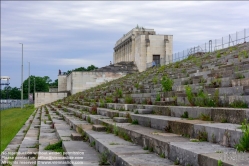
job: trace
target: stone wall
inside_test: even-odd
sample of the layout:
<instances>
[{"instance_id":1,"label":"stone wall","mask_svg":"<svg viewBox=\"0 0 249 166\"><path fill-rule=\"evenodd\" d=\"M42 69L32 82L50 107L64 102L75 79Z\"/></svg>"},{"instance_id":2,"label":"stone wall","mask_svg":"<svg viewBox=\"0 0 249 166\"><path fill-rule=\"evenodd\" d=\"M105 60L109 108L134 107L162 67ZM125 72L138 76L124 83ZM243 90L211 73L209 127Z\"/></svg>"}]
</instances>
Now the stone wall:
<instances>
[{"instance_id":1,"label":"stone wall","mask_svg":"<svg viewBox=\"0 0 249 166\"><path fill-rule=\"evenodd\" d=\"M63 92L67 90L67 75L58 75L58 92Z\"/></svg>"},{"instance_id":2,"label":"stone wall","mask_svg":"<svg viewBox=\"0 0 249 166\"><path fill-rule=\"evenodd\" d=\"M35 95L35 108L39 107L39 106L53 102L57 100L62 99L65 97L67 97L67 93L63 93L57 92L58 93L44 92L36 92Z\"/></svg>"},{"instance_id":3,"label":"stone wall","mask_svg":"<svg viewBox=\"0 0 249 166\"><path fill-rule=\"evenodd\" d=\"M82 91L98 85L102 83L106 82L122 77L126 75L126 74L119 72L99 72L95 71L91 72L85 72L73 71L67 78L67 91L70 91L72 95L73 94L80 92L82 92Z\"/></svg>"},{"instance_id":4,"label":"stone wall","mask_svg":"<svg viewBox=\"0 0 249 166\"><path fill-rule=\"evenodd\" d=\"M49 90L49 92L58 92L58 87L50 87Z\"/></svg>"}]
</instances>

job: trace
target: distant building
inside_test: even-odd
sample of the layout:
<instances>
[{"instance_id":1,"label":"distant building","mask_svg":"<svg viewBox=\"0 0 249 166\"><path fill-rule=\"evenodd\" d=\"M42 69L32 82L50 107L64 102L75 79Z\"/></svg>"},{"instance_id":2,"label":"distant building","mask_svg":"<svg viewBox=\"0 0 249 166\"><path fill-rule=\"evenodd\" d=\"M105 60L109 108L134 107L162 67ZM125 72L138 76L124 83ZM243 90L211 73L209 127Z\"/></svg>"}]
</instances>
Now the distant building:
<instances>
[{"instance_id":1,"label":"distant building","mask_svg":"<svg viewBox=\"0 0 249 166\"><path fill-rule=\"evenodd\" d=\"M165 64L172 60L173 44L173 35L156 35L156 32L152 29L148 29L136 27L130 31L117 41L114 48L113 59L113 64L118 63L124 61L132 61L136 64L138 69L140 72L146 70L146 66L152 63L153 59L156 63L156 65L161 64Z\"/></svg>"}]
</instances>

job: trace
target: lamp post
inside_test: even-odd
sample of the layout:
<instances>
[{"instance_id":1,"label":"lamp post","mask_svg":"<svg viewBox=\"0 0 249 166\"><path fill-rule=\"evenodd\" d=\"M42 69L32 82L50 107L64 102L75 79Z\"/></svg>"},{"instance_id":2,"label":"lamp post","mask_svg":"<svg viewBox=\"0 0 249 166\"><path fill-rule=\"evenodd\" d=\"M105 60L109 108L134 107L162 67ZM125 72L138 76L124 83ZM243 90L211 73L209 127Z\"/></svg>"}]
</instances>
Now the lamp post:
<instances>
[{"instance_id":1,"label":"lamp post","mask_svg":"<svg viewBox=\"0 0 249 166\"><path fill-rule=\"evenodd\" d=\"M30 94L30 62L28 62L29 64L29 79L28 92L28 103L30 104L29 96Z\"/></svg>"},{"instance_id":2,"label":"lamp post","mask_svg":"<svg viewBox=\"0 0 249 166\"><path fill-rule=\"evenodd\" d=\"M34 79L34 94L33 101L35 101L35 76Z\"/></svg>"},{"instance_id":3,"label":"lamp post","mask_svg":"<svg viewBox=\"0 0 249 166\"><path fill-rule=\"evenodd\" d=\"M21 44L22 44L22 60L21 73L21 109L23 109L23 43L18 43Z\"/></svg>"}]
</instances>

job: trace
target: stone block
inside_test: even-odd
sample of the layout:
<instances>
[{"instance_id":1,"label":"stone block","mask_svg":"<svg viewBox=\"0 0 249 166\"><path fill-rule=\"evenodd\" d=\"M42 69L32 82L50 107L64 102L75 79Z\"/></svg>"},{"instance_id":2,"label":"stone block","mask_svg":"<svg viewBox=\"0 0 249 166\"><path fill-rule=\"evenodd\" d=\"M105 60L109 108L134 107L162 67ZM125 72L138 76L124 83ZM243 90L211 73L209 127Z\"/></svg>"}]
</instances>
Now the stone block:
<instances>
[{"instance_id":1,"label":"stone block","mask_svg":"<svg viewBox=\"0 0 249 166\"><path fill-rule=\"evenodd\" d=\"M83 136L81 134L77 133L71 133L71 136L72 140L77 141L83 140Z\"/></svg>"},{"instance_id":2,"label":"stone block","mask_svg":"<svg viewBox=\"0 0 249 166\"><path fill-rule=\"evenodd\" d=\"M38 125L35 125L34 128L40 128L42 126Z\"/></svg>"},{"instance_id":3,"label":"stone block","mask_svg":"<svg viewBox=\"0 0 249 166\"><path fill-rule=\"evenodd\" d=\"M124 117L114 117L113 120L118 123L128 123L128 119Z\"/></svg>"},{"instance_id":4,"label":"stone block","mask_svg":"<svg viewBox=\"0 0 249 166\"><path fill-rule=\"evenodd\" d=\"M150 109L137 109L138 113L141 114L151 114L152 112L152 110Z\"/></svg>"},{"instance_id":5,"label":"stone block","mask_svg":"<svg viewBox=\"0 0 249 166\"><path fill-rule=\"evenodd\" d=\"M52 124L52 121L46 121L46 124Z\"/></svg>"},{"instance_id":6,"label":"stone block","mask_svg":"<svg viewBox=\"0 0 249 166\"><path fill-rule=\"evenodd\" d=\"M94 131L105 131L106 129L106 127L101 125L93 125L92 128Z\"/></svg>"}]
</instances>

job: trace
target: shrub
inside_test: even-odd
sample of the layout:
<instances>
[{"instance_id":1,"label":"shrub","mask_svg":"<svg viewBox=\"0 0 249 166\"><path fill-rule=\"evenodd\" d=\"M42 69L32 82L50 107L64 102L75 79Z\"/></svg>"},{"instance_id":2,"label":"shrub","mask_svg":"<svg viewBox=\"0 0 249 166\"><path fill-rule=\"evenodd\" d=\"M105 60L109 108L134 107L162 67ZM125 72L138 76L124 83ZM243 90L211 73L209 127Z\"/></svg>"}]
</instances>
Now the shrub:
<instances>
[{"instance_id":1,"label":"shrub","mask_svg":"<svg viewBox=\"0 0 249 166\"><path fill-rule=\"evenodd\" d=\"M158 79L157 76L155 76L152 81L153 81L154 84L157 84L158 83Z\"/></svg>"},{"instance_id":2,"label":"shrub","mask_svg":"<svg viewBox=\"0 0 249 166\"><path fill-rule=\"evenodd\" d=\"M132 124L137 125L138 125L138 120L136 119L135 118L132 122Z\"/></svg>"},{"instance_id":3,"label":"shrub","mask_svg":"<svg viewBox=\"0 0 249 166\"><path fill-rule=\"evenodd\" d=\"M216 78L211 81L211 85L218 86L222 85L221 84L221 79L220 78Z\"/></svg>"},{"instance_id":4,"label":"shrub","mask_svg":"<svg viewBox=\"0 0 249 166\"><path fill-rule=\"evenodd\" d=\"M243 134L239 141L239 142L236 146L236 148L239 152L243 151L243 152L247 151L248 153L249 149L249 125L246 121L245 119L245 122L242 123L242 125L241 129Z\"/></svg>"},{"instance_id":5,"label":"shrub","mask_svg":"<svg viewBox=\"0 0 249 166\"><path fill-rule=\"evenodd\" d=\"M113 128L113 133L117 136L118 136L119 130L117 126L116 127L116 122Z\"/></svg>"},{"instance_id":6,"label":"shrub","mask_svg":"<svg viewBox=\"0 0 249 166\"><path fill-rule=\"evenodd\" d=\"M174 81L166 76L163 76L161 83L163 88L164 93L165 92L173 90L172 89L172 87L174 83Z\"/></svg>"},{"instance_id":7,"label":"shrub","mask_svg":"<svg viewBox=\"0 0 249 166\"><path fill-rule=\"evenodd\" d=\"M211 121L210 115L205 114L201 113L200 118L201 120L206 121Z\"/></svg>"},{"instance_id":8,"label":"shrub","mask_svg":"<svg viewBox=\"0 0 249 166\"><path fill-rule=\"evenodd\" d=\"M95 146L95 141L94 141L90 143L91 148L92 147Z\"/></svg>"},{"instance_id":9,"label":"shrub","mask_svg":"<svg viewBox=\"0 0 249 166\"><path fill-rule=\"evenodd\" d=\"M185 89L188 100L191 105L194 106L194 96L192 92L192 88L188 85L184 87L186 88Z\"/></svg>"},{"instance_id":10,"label":"shrub","mask_svg":"<svg viewBox=\"0 0 249 166\"><path fill-rule=\"evenodd\" d=\"M221 58L221 54L218 50L218 52L216 56L217 58Z\"/></svg>"},{"instance_id":11,"label":"shrub","mask_svg":"<svg viewBox=\"0 0 249 166\"><path fill-rule=\"evenodd\" d=\"M131 96L130 95L126 95L125 98L125 104L132 104L133 102L133 100Z\"/></svg>"},{"instance_id":12,"label":"shrub","mask_svg":"<svg viewBox=\"0 0 249 166\"><path fill-rule=\"evenodd\" d=\"M223 166L223 162L220 160L218 160L218 166Z\"/></svg>"},{"instance_id":13,"label":"shrub","mask_svg":"<svg viewBox=\"0 0 249 166\"><path fill-rule=\"evenodd\" d=\"M235 100L228 106L235 108L248 108L248 104L245 102L241 100Z\"/></svg>"},{"instance_id":14,"label":"shrub","mask_svg":"<svg viewBox=\"0 0 249 166\"><path fill-rule=\"evenodd\" d=\"M118 98L122 98L123 94L122 90L121 89L117 89L115 93L115 96Z\"/></svg>"},{"instance_id":15,"label":"shrub","mask_svg":"<svg viewBox=\"0 0 249 166\"><path fill-rule=\"evenodd\" d=\"M157 93L155 101L160 101L161 99L160 95L161 94Z\"/></svg>"},{"instance_id":16,"label":"shrub","mask_svg":"<svg viewBox=\"0 0 249 166\"><path fill-rule=\"evenodd\" d=\"M105 151L99 155L99 165L109 165L108 160L108 153L109 152Z\"/></svg>"},{"instance_id":17,"label":"shrub","mask_svg":"<svg viewBox=\"0 0 249 166\"><path fill-rule=\"evenodd\" d=\"M136 82L135 86L138 90L139 87L139 84L137 83Z\"/></svg>"},{"instance_id":18,"label":"shrub","mask_svg":"<svg viewBox=\"0 0 249 166\"><path fill-rule=\"evenodd\" d=\"M235 76L236 79L242 79L246 77L241 73L236 73Z\"/></svg>"},{"instance_id":19,"label":"shrub","mask_svg":"<svg viewBox=\"0 0 249 166\"><path fill-rule=\"evenodd\" d=\"M97 113L97 106L92 106L91 109L91 114L96 115Z\"/></svg>"},{"instance_id":20,"label":"shrub","mask_svg":"<svg viewBox=\"0 0 249 166\"><path fill-rule=\"evenodd\" d=\"M180 116L183 118L188 118L188 112L186 111L183 113L184 114Z\"/></svg>"},{"instance_id":21,"label":"shrub","mask_svg":"<svg viewBox=\"0 0 249 166\"><path fill-rule=\"evenodd\" d=\"M105 98L106 102L107 103L113 103L113 98L111 97L107 97Z\"/></svg>"},{"instance_id":22,"label":"shrub","mask_svg":"<svg viewBox=\"0 0 249 166\"><path fill-rule=\"evenodd\" d=\"M208 135L208 134L205 130L203 131L199 131L198 134L197 139L201 141L207 141Z\"/></svg>"},{"instance_id":23,"label":"shrub","mask_svg":"<svg viewBox=\"0 0 249 166\"><path fill-rule=\"evenodd\" d=\"M104 100L100 99L100 107L104 108L105 107L105 103Z\"/></svg>"},{"instance_id":24,"label":"shrub","mask_svg":"<svg viewBox=\"0 0 249 166\"><path fill-rule=\"evenodd\" d=\"M91 123L91 119L89 115L87 118L87 122L90 123Z\"/></svg>"},{"instance_id":25,"label":"shrub","mask_svg":"<svg viewBox=\"0 0 249 166\"><path fill-rule=\"evenodd\" d=\"M45 147L45 150L52 150L56 152L60 152L63 153L62 142L63 141L60 141L54 144L50 144Z\"/></svg>"}]
</instances>

